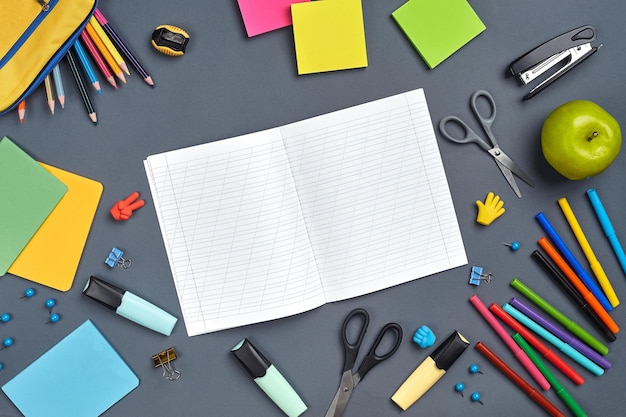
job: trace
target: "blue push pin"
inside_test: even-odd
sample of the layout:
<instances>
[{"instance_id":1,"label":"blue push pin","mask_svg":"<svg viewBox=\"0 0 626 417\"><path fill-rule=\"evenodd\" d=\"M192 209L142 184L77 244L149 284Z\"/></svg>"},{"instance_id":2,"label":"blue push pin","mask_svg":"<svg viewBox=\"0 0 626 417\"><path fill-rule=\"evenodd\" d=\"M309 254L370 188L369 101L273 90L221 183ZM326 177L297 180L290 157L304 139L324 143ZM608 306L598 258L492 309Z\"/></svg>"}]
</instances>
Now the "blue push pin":
<instances>
[{"instance_id":1,"label":"blue push pin","mask_svg":"<svg viewBox=\"0 0 626 417\"><path fill-rule=\"evenodd\" d=\"M19 298L30 298L34 296L35 294L35 290L32 288L27 288L24 293L24 295Z\"/></svg>"},{"instance_id":2,"label":"blue push pin","mask_svg":"<svg viewBox=\"0 0 626 417\"><path fill-rule=\"evenodd\" d=\"M4 365L2 364L4 363L0 362L0 370L2 370Z\"/></svg>"},{"instance_id":3,"label":"blue push pin","mask_svg":"<svg viewBox=\"0 0 626 417\"><path fill-rule=\"evenodd\" d=\"M482 405L484 405L481 400L481 396L480 393L476 392L475 392L471 394L471 400L474 402L478 402Z\"/></svg>"},{"instance_id":4,"label":"blue push pin","mask_svg":"<svg viewBox=\"0 0 626 417\"><path fill-rule=\"evenodd\" d=\"M11 319L11 315L9 313L5 313L0 316L0 320L2 323L6 323L10 321Z\"/></svg>"},{"instance_id":5,"label":"blue push pin","mask_svg":"<svg viewBox=\"0 0 626 417\"><path fill-rule=\"evenodd\" d=\"M3 340L3 345L1 349L0 347L0 350L2 350L9 347L13 344L13 339L9 337L8 337Z\"/></svg>"},{"instance_id":6,"label":"blue push pin","mask_svg":"<svg viewBox=\"0 0 626 417\"><path fill-rule=\"evenodd\" d=\"M124 252L118 248L114 247L110 252L106 260L103 262L111 268L120 267L126 269L131 266L131 261L123 258Z\"/></svg>"},{"instance_id":7,"label":"blue push pin","mask_svg":"<svg viewBox=\"0 0 626 417\"><path fill-rule=\"evenodd\" d=\"M504 243L503 245L510 247L511 251L515 251L519 250L521 246L519 242L515 241L514 241L510 243Z\"/></svg>"},{"instance_id":8,"label":"blue push pin","mask_svg":"<svg viewBox=\"0 0 626 417\"><path fill-rule=\"evenodd\" d=\"M472 374L478 373L483 374L483 372L479 370L479 366L476 364L471 364L469 368L469 372Z\"/></svg>"},{"instance_id":9,"label":"blue push pin","mask_svg":"<svg viewBox=\"0 0 626 417\"><path fill-rule=\"evenodd\" d=\"M60 319L60 315L56 313L52 313L51 315L50 313L49 319L46 323L46 324L51 323L55 323L59 321Z\"/></svg>"},{"instance_id":10,"label":"blue push pin","mask_svg":"<svg viewBox=\"0 0 626 417\"><path fill-rule=\"evenodd\" d=\"M465 396L463 394L463 391L465 387L464 383L460 382L458 382L454 387L455 391L459 393L461 396L461 397Z\"/></svg>"},{"instance_id":11,"label":"blue push pin","mask_svg":"<svg viewBox=\"0 0 626 417\"><path fill-rule=\"evenodd\" d=\"M53 308L56 304L56 303L55 299L51 298L47 300L46 299L45 305L49 310L51 314Z\"/></svg>"}]
</instances>

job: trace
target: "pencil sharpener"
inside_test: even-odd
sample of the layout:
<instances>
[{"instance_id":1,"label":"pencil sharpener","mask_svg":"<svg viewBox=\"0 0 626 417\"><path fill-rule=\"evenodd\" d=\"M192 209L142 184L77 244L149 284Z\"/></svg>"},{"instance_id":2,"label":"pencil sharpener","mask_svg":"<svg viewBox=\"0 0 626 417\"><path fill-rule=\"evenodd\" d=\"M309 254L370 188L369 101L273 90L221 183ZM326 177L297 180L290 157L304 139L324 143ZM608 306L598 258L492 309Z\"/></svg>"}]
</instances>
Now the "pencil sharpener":
<instances>
[{"instance_id":1,"label":"pencil sharpener","mask_svg":"<svg viewBox=\"0 0 626 417\"><path fill-rule=\"evenodd\" d=\"M173 56L182 56L185 52L189 39L187 32L180 28L170 25L160 25L152 33L151 43L156 50L166 55Z\"/></svg>"}]
</instances>

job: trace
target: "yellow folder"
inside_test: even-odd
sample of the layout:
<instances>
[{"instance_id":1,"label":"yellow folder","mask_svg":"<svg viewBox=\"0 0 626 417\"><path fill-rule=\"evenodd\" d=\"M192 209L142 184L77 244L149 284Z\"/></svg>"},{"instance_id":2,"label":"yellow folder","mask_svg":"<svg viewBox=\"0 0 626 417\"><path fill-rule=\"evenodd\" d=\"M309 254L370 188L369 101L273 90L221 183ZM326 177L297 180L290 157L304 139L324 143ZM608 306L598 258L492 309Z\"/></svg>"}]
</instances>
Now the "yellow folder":
<instances>
[{"instance_id":1,"label":"yellow folder","mask_svg":"<svg viewBox=\"0 0 626 417\"><path fill-rule=\"evenodd\" d=\"M7 271L15 275L61 291L66 291L71 288L93 219L103 191L103 186L98 182L52 166L41 163L39 164L66 185L69 189Z\"/></svg>"}]
</instances>

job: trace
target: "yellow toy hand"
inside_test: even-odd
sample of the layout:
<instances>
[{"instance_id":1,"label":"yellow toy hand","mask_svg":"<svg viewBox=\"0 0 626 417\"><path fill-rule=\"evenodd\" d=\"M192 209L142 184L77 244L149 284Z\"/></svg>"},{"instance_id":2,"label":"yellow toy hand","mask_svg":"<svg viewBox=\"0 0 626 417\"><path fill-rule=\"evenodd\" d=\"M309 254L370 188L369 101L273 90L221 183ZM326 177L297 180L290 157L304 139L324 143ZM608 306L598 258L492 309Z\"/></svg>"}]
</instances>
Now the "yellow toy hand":
<instances>
[{"instance_id":1,"label":"yellow toy hand","mask_svg":"<svg viewBox=\"0 0 626 417\"><path fill-rule=\"evenodd\" d=\"M490 224L496 219L502 215L505 211L504 207L504 201L501 200L499 196L495 195L492 191L487 194L484 204L482 201L476 201L476 205L478 206L478 215L476 220L478 223L486 226Z\"/></svg>"}]
</instances>

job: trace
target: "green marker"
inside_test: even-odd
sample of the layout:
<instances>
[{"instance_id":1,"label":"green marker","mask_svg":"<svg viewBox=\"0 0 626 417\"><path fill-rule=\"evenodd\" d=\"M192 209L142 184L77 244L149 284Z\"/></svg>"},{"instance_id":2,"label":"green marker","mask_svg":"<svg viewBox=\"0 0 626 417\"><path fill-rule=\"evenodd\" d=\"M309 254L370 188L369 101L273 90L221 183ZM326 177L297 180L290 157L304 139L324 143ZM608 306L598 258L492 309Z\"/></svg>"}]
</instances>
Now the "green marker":
<instances>
[{"instance_id":1,"label":"green marker","mask_svg":"<svg viewBox=\"0 0 626 417\"><path fill-rule=\"evenodd\" d=\"M536 353L519 333L516 333L512 336L515 341L522 349L548 381L551 385L555 392L559 397L574 414L577 417L587 417L586 413L546 366Z\"/></svg>"},{"instance_id":2,"label":"green marker","mask_svg":"<svg viewBox=\"0 0 626 417\"><path fill-rule=\"evenodd\" d=\"M578 324L566 316L540 296L520 280L518 278L514 278L510 283L510 285L559 322L568 330L577 336L592 348L602 355L606 355L609 350L607 346L602 343Z\"/></svg>"}]
</instances>

